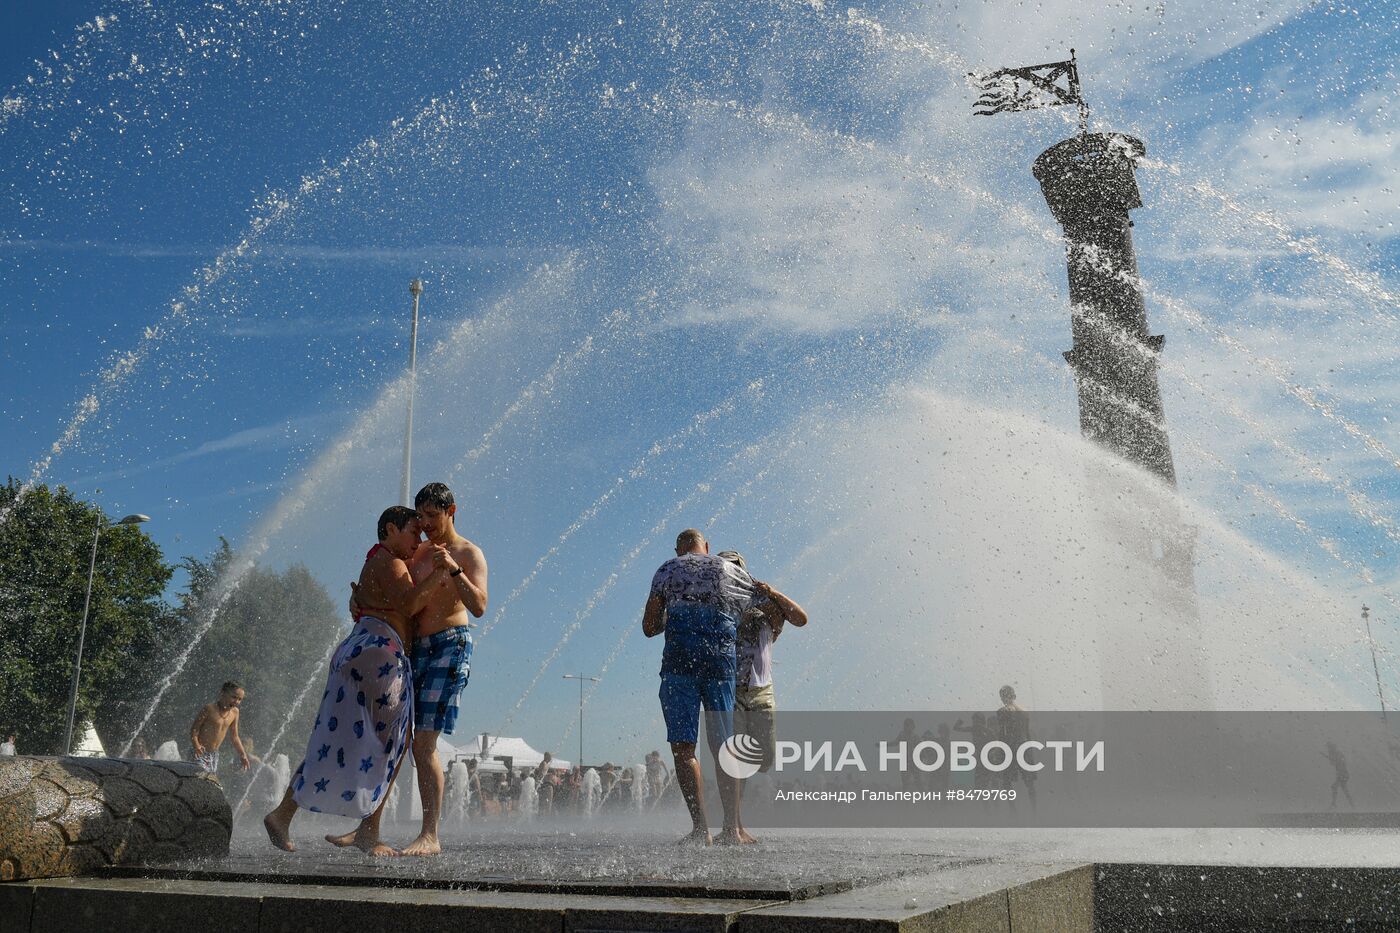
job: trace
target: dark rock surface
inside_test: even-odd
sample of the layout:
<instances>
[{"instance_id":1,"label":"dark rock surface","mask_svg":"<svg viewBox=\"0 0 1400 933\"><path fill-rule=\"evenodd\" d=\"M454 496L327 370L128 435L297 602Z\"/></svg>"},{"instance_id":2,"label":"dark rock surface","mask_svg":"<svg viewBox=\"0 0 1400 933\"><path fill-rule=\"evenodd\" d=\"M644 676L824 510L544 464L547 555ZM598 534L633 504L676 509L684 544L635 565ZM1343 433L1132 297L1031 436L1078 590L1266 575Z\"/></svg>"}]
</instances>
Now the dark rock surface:
<instances>
[{"instance_id":1,"label":"dark rock surface","mask_svg":"<svg viewBox=\"0 0 1400 933\"><path fill-rule=\"evenodd\" d=\"M99 758L58 758L21 756L0 758L0 881L85 874L105 867L227 854L231 830L231 809L217 780L189 763Z\"/></svg>"}]
</instances>

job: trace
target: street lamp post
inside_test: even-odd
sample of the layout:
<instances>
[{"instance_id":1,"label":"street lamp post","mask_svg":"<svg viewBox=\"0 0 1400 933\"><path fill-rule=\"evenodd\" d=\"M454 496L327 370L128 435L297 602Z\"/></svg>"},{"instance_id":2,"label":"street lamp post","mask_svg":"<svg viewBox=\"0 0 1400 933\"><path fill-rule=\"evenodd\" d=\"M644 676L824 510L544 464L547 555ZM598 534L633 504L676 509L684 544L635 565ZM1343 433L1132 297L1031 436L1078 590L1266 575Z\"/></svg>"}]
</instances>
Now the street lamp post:
<instances>
[{"instance_id":1,"label":"street lamp post","mask_svg":"<svg viewBox=\"0 0 1400 933\"><path fill-rule=\"evenodd\" d=\"M68 717L64 746L64 755L71 755L76 711L76 705L85 640L85 633L88 620L99 538L104 526L104 518L99 514L95 527L85 602L80 629L80 634L71 684ZM121 519L116 525L133 525L148 521L150 517L140 514L132 514Z\"/></svg>"},{"instance_id":2,"label":"street lamp post","mask_svg":"<svg viewBox=\"0 0 1400 933\"><path fill-rule=\"evenodd\" d=\"M585 681L599 682L601 678L588 676L581 673L579 674L568 674L562 675L563 679L575 679L579 681L580 696L579 701L579 757L578 766L582 768L584 757L584 698L583 693Z\"/></svg>"},{"instance_id":3,"label":"street lamp post","mask_svg":"<svg viewBox=\"0 0 1400 933\"><path fill-rule=\"evenodd\" d=\"M1375 642L1371 632L1369 620L1369 607L1363 604L1362 609L1362 617L1366 627L1368 642L1373 662L1373 669L1375 676L1378 696L1383 719L1387 719L1386 707L1379 673Z\"/></svg>"},{"instance_id":4,"label":"street lamp post","mask_svg":"<svg viewBox=\"0 0 1400 933\"><path fill-rule=\"evenodd\" d=\"M403 457L401 496L401 503L405 506L411 506L410 491L414 399L416 392L416 347L419 318L419 309L420 297L423 291L423 282L416 278L410 281L409 289L413 299L409 368L409 379L407 417Z\"/></svg>"}]
</instances>

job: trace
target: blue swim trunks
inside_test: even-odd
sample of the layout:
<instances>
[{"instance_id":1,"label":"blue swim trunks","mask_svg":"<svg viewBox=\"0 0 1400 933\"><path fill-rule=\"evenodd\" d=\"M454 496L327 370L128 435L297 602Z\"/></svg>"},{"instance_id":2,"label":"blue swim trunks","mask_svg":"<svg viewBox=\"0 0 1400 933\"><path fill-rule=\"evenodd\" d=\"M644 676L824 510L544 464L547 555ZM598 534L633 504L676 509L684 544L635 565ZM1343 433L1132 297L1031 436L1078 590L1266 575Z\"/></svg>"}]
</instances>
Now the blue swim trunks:
<instances>
[{"instance_id":1,"label":"blue swim trunks","mask_svg":"<svg viewBox=\"0 0 1400 933\"><path fill-rule=\"evenodd\" d=\"M667 729L667 742L695 744L698 740L699 720L702 705L706 712L706 727L708 743L714 752L733 733L733 713L735 701L735 682L733 678L716 678L674 673L662 673L659 696Z\"/></svg>"},{"instance_id":2,"label":"blue swim trunks","mask_svg":"<svg viewBox=\"0 0 1400 933\"><path fill-rule=\"evenodd\" d=\"M457 626L425 637L415 639L412 652L412 664L415 698L415 729L451 735L458 717L460 696L469 679L473 641L466 626Z\"/></svg>"}]
</instances>

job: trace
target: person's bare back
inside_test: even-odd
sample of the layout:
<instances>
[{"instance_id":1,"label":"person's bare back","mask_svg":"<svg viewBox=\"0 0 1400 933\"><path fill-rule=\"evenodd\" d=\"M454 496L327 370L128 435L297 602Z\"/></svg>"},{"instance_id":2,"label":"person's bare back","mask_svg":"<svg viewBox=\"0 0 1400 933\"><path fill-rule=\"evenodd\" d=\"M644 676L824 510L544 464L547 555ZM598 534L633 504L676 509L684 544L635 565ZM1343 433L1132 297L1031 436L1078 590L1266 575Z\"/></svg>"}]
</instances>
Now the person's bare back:
<instances>
[{"instance_id":1,"label":"person's bare back","mask_svg":"<svg viewBox=\"0 0 1400 933\"><path fill-rule=\"evenodd\" d=\"M331 656L326 687L304 758L278 806L264 817L263 824L272 845L286 851L296 851L288 831L298 809L334 783L336 791L323 798L331 804L321 811L360 816L360 826L352 833L326 836L336 846L354 846L371 855L399 854L380 839L380 820L402 756L411 740L413 675L409 654L412 641L412 619L426 604L428 595L447 579L447 569L434 569L415 585L407 566L421 540L416 512L404 506L394 506L384 510L377 523L378 544L367 555L357 583L353 584L351 606L357 624ZM352 759L361 761L358 770L345 767Z\"/></svg>"},{"instance_id":2,"label":"person's bare back","mask_svg":"<svg viewBox=\"0 0 1400 933\"><path fill-rule=\"evenodd\" d=\"M356 600L362 613L379 619L391 626L399 636L403 645L410 645L414 637L414 620L403 609L405 589L412 591L414 580L427 580L434 572L431 563L423 574L410 576L407 563L392 553L388 548L380 547L363 565L356 590ZM426 609L419 609L420 614Z\"/></svg>"}]
</instances>

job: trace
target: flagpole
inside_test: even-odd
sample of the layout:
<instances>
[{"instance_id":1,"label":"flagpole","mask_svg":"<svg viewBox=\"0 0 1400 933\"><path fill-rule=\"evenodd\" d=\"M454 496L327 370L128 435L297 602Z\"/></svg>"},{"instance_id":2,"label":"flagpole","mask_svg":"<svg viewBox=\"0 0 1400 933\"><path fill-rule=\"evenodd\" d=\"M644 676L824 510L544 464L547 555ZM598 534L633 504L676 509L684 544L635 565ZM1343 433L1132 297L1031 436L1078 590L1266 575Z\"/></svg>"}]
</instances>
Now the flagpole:
<instances>
[{"instance_id":1,"label":"flagpole","mask_svg":"<svg viewBox=\"0 0 1400 933\"><path fill-rule=\"evenodd\" d=\"M1077 101L1079 115L1080 135L1088 134L1088 108L1083 96L1077 66L1077 59L1075 49L1071 48L1070 71L1071 92Z\"/></svg>"}]
</instances>

